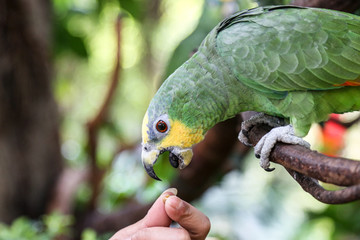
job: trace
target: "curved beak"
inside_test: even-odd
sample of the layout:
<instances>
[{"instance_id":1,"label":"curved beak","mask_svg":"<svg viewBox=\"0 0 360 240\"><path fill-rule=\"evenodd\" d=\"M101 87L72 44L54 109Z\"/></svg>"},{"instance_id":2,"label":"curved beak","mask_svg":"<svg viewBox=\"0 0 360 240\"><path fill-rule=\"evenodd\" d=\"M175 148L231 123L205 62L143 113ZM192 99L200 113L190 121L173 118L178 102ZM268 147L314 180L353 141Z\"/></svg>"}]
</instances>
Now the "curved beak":
<instances>
[{"instance_id":1,"label":"curved beak","mask_svg":"<svg viewBox=\"0 0 360 240\"><path fill-rule=\"evenodd\" d=\"M170 163L174 168L178 168L182 169L189 165L192 159L193 153L191 148L188 148L182 149L178 147L170 147L165 149L161 149L159 150L156 146L149 144L143 144L142 151L142 162L145 169L149 176L157 180L161 180L156 174L153 168L153 166L157 160L160 154L164 152L169 151L169 159Z\"/></svg>"},{"instance_id":2,"label":"curved beak","mask_svg":"<svg viewBox=\"0 0 360 240\"><path fill-rule=\"evenodd\" d=\"M145 144L144 144L142 148L142 162L145 169L149 176L156 180L160 180L162 179L158 178L154 171L153 166L157 160L159 155L160 155L160 151L156 149L153 149L152 146Z\"/></svg>"}]
</instances>

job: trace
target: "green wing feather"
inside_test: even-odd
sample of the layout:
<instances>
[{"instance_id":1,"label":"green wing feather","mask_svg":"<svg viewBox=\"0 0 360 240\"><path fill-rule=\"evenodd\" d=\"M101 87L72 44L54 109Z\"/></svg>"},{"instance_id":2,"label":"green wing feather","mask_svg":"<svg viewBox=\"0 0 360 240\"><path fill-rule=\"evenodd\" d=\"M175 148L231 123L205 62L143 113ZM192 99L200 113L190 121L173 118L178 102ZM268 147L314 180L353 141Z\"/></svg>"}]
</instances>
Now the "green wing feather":
<instances>
[{"instance_id":1,"label":"green wing feather","mask_svg":"<svg viewBox=\"0 0 360 240\"><path fill-rule=\"evenodd\" d=\"M216 43L216 51L230 67L237 78L249 87L256 88L266 93L281 92L300 90L321 90L338 88L342 84L348 81L358 81L360 74L360 17L330 10L279 6L275 7L259 8L241 12L225 20L219 25Z\"/></svg>"},{"instance_id":2,"label":"green wing feather","mask_svg":"<svg viewBox=\"0 0 360 240\"><path fill-rule=\"evenodd\" d=\"M332 10L283 6L258 8L241 12L225 20L218 26L215 51L222 58L226 65L239 81L270 99L277 110L274 114L280 114L289 119L294 126L298 135L305 135L313 122L325 121L329 113L351 111L360 109L360 87L345 87L350 82L360 85L360 17L353 15ZM267 111L260 107L256 111Z\"/></svg>"}]
</instances>

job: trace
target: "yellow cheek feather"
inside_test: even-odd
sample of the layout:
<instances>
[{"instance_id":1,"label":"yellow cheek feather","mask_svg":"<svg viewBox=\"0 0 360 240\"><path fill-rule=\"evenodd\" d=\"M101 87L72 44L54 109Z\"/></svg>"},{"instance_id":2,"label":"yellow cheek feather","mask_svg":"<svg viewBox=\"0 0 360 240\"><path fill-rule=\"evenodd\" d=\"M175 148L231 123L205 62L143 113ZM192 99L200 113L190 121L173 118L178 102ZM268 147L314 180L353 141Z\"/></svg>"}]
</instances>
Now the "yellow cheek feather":
<instances>
[{"instance_id":1,"label":"yellow cheek feather","mask_svg":"<svg viewBox=\"0 0 360 240\"><path fill-rule=\"evenodd\" d=\"M148 112L146 112L143 120L142 127L142 139L143 143L145 143L149 141L149 137L147 132L148 116Z\"/></svg>"},{"instance_id":2,"label":"yellow cheek feather","mask_svg":"<svg viewBox=\"0 0 360 240\"><path fill-rule=\"evenodd\" d=\"M192 129L184 125L184 124L177 120L174 121L170 120L170 130L167 135L163 140L160 145L162 148L166 148L171 146L175 146L183 148L189 148L193 145L199 142L204 139L203 131L200 129Z\"/></svg>"}]
</instances>

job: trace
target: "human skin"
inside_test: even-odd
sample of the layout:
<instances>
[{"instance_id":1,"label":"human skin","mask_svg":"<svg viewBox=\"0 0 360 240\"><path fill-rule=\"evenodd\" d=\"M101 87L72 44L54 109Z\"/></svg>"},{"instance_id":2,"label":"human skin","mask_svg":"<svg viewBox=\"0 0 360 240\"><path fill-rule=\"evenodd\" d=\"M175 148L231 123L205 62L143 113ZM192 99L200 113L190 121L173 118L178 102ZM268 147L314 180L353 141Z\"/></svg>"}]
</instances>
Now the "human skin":
<instances>
[{"instance_id":1,"label":"human skin","mask_svg":"<svg viewBox=\"0 0 360 240\"><path fill-rule=\"evenodd\" d=\"M210 222L207 216L206 216L200 211L188 203L176 196L178 190L172 188L163 192L160 196L154 203L144 218L132 225L120 230L109 239L112 240L180 240L204 240L206 237L210 229ZM177 228L169 227L172 221L177 222L181 227Z\"/></svg>"}]
</instances>

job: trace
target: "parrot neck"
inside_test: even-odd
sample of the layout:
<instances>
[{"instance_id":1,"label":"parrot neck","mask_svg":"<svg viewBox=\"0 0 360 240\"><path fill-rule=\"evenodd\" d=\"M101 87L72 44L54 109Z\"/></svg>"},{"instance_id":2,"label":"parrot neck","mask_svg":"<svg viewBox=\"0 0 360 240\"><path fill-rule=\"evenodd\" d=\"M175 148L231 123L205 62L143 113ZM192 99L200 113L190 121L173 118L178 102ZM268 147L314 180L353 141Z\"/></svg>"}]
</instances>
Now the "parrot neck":
<instances>
[{"instance_id":1,"label":"parrot neck","mask_svg":"<svg viewBox=\"0 0 360 240\"><path fill-rule=\"evenodd\" d=\"M254 99L257 97L254 90L244 86L239 80L234 77L230 70L217 55L213 54L207 49L201 49L189 60L178 69L170 78L179 78L171 81L180 84L172 95L172 103L168 113L174 116L175 119L179 119L193 129L202 129L204 134L217 123L230 118L243 111L254 110L258 109L270 104L267 98L261 99ZM173 91L174 88L166 91Z\"/></svg>"}]
</instances>

